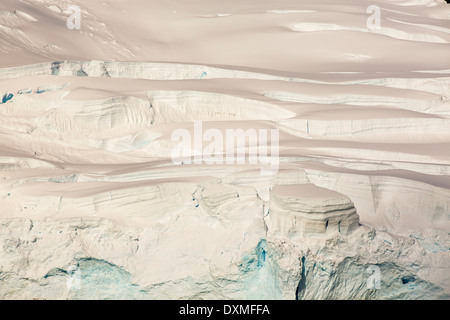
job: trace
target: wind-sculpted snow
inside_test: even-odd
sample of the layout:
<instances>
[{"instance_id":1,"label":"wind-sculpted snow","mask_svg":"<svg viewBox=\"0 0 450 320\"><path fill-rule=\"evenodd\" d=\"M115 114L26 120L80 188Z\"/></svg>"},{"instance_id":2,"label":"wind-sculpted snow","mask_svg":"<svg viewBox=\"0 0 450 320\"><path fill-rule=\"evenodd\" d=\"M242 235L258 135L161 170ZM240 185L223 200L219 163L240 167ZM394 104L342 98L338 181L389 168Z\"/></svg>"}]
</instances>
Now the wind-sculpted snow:
<instances>
[{"instance_id":1,"label":"wind-sculpted snow","mask_svg":"<svg viewBox=\"0 0 450 320\"><path fill-rule=\"evenodd\" d=\"M405 234L422 229L435 229L448 230L450 226L450 193L448 188L443 188L399 177L382 176L376 173L366 176L358 175L356 171L352 173L342 172L328 172L306 169L308 179L316 185L334 190L349 196L354 202L362 221L372 225L376 225L383 229L396 234Z\"/></svg>"},{"instance_id":2,"label":"wind-sculpted snow","mask_svg":"<svg viewBox=\"0 0 450 320\"><path fill-rule=\"evenodd\" d=\"M389 27L384 27L378 31L374 31L373 34L380 34L399 39L406 40L425 42L440 43L448 43L449 35L448 37L449 29L447 28L431 28L432 30L436 30L441 35L437 35L426 33L413 33L407 32ZM363 27L352 27L334 24L329 24L325 23L321 24L317 23L300 23L292 26L292 30L297 31L305 32L326 31L341 31L364 32L372 32L368 29ZM427 28L426 26L423 27Z\"/></svg>"},{"instance_id":3,"label":"wind-sculpted snow","mask_svg":"<svg viewBox=\"0 0 450 320\"><path fill-rule=\"evenodd\" d=\"M306 184L302 185L289 185L285 186L281 185L274 187L271 191L269 223L269 233L284 236L293 240L304 237L316 237L325 236L330 233L337 232L347 235L359 226L359 217L356 213L356 209L350 199L344 196L326 189L319 188L312 184Z\"/></svg>"},{"instance_id":4,"label":"wind-sculpted snow","mask_svg":"<svg viewBox=\"0 0 450 320\"><path fill-rule=\"evenodd\" d=\"M284 109L274 104L247 99L215 93L201 92L187 92L165 91L148 92L147 95L156 111L155 117L157 122L189 122L197 120L201 115L204 121L243 120L270 120L277 121L295 116L295 113Z\"/></svg>"},{"instance_id":5,"label":"wind-sculpted snow","mask_svg":"<svg viewBox=\"0 0 450 320\"><path fill-rule=\"evenodd\" d=\"M354 140L369 142L375 142L380 141L385 137L389 137L391 142L401 143L409 140L422 143L432 143L438 141L448 141L450 138L450 120L439 118L390 118L382 119L360 119L338 120L298 119L287 120L280 122L280 126L284 129L289 130L289 133L303 138L345 140Z\"/></svg>"},{"instance_id":6,"label":"wind-sculpted snow","mask_svg":"<svg viewBox=\"0 0 450 320\"><path fill-rule=\"evenodd\" d=\"M159 80L201 80L226 78L237 79L272 80L310 83L348 85L354 84L371 85L377 85L396 88L410 89L420 85L421 90L437 94L447 95L450 91L448 85L450 70L443 70L444 76L427 78L410 76L405 78L385 78L378 76L374 78L364 78L357 80L331 81L325 78L321 79L277 76L272 74L211 67L203 65L180 64L170 63L118 62L108 62L96 61L80 62L65 61L5 68L0 69L0 79L7 79L31 76L53 75L57 76L102 77ZM418 72L439 73L439 70L424 71L420 70L411 70Z\"/></svg>"},{"instance_id":7,"label":"wind-sculpted snow","mask_svg":"<svg viewBox=\"0 0 450 320\"><path fill-rule=\"evenodd\" d=\"M347 0L340 3L289 0L222 3L220 8L200 0L184 6L165 1L79 1L82 27L69 29L68 1L1 0L0 15L0 299L450 299L450 122L449 6L442 0L379 1L375 3ZM380 21L371 15L380 7Z\"/></svg>"},{"instance_id":8,"label":"wind-sculpted snow","mask_svg":"<svg viewBox=\"0 0 450 320\"><path fill-rule=\"evenodd\" d=\"M329 104L341 104L363 106L393 106L399 108L417 112L448 115L450 112L450 102L446 97L442 97L430 95L426 95L422 93L415 93L418 97L417 99L413 99L404 97L372 96L359 95L353 94L322 97L320 96L311 96L285 92L269 92L264 95L277 100L302 103Z\"/></svg>"}]
</instances>

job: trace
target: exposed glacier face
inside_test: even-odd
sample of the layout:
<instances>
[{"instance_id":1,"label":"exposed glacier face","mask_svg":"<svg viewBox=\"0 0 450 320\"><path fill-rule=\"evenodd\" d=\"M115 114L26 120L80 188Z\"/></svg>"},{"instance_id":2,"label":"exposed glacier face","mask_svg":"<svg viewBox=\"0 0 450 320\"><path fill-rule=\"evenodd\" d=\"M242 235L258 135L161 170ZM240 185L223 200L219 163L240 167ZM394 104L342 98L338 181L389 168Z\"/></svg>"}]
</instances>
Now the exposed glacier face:
<instances>
[{"instance_id":1,"label":"exposed glacier face","mask_svg":"<svg viewBox=\"0 0 450 320\"><path fill-rule=\"evenodd\" d=\"M4 0L0 7L0 299L450 299L450 103L450 86L448 6L441 0L380 1L383 28L373 31L366 28L366 3L348 0L346 5L292 0L231 4L226 14L202 3L175 13L171 3L147 1L153 19L141 19L144 10L113 0L113 7L83 0L83 30L66 33L64 2L27 0L19 2ZM261 175L260 164L174 164L170 156L177 142L170 139L175 129L195 132L194 121L225 135L226 130L279 130L279 168L272 176ZM206 143L189 145L192 154L204 154ZM133 18L135 31L128 28L130 16L115 13L125 9ZM52 25L49 35L42 30Z\"/></svg>"},{"instance_id":2,"label":"exposed glacier face","mask_svg":"<svg viewBox=\"0 0 450 320\"><path fill-rule=\"evenodd\" d=\"M86 192L74 199L69 194L58 199L51 197L29 197L21 199L21 214L6 215L2 220L2 292L2 298L55 299L148 299L173 298L196 299L415 299L431 298L447 299L449 295L444 266L448 263L448 237L446 232L409 232L410 236L398 236L366 226L353 226L350 233L338 228L331 217L351 217L356 211L343 211L335 205L347 199L337 193L320 189L321 201L317 202L317 191L312 187L302 197L304 203L310 196L310 210L330 221L326 232L314 228L292 237L292 233L284 234L272 220L278 215L275 208L267 208L267 202L257 196L256 189L239 185L212 182L184 183L156 185L153 189L132 187L125 192L113 191L93 196ZM369 290L367 286L368 266L380 267L382 290ZM71 279L70 268L80 270L80 288L67 288L67 280ZM300 190L308 185L294 183L300 178L288 180L279 177L275 187L287 186ZM281 197L276 203L299 210L292 198ZM51 183L63 186L77 183L72 179L53 179ZM21 197L28 192L9 194L7 198ZM304 227L297 223L293 227L304 232ZM332 205L338 214L329 214Z\"/></svg>"},{"instance_id":3,"label":"exposed glacier face","mask_svg":"<svg viewBox=\"0 0 450 320\"><path fill-rule=\"evenodd\" d=\"M284 275L282 283L291 294L285 298L310 299L449 299L449 291L445 288L448 284L436 283L430 281L434 274L441 272L438 267L431 267L423 248L413 239L394 239L382 233L377 233L373 230L365 230L361 229L347 238L336 237L321 243L311 241L292 243L276 239L271 244L276 255L279 273ZM383 290L369 287L367 281L371 274L369 269L374 266L378 267L381 275L380 286ZM440 263L445 263L445 253L441 252L439 259ZM296 281L288 278L294 274L298 274ZM290 256L290 261L285 257ZM293 291L295 286L295 297Z\"/></svg>"},{"instance_id":4,"label":"exposed glacier face","mask_svg":"<svg viewBox=\"0 0 450 320\"><path fill-rule=\"evenodd\" d=\"M349 234L359 226L359 217L356 212L353 202L348 198L344 196L326 189L316 187L314 184L305 184L303 185L289 185L285 186L281 185L276 186L271 190L270 201L270 222L269 229L270 233L283 236L292 240L296 240L306 237L310 238L326 236L337 231L337 232L345 235Z\"/></svg>"}]
</instances>

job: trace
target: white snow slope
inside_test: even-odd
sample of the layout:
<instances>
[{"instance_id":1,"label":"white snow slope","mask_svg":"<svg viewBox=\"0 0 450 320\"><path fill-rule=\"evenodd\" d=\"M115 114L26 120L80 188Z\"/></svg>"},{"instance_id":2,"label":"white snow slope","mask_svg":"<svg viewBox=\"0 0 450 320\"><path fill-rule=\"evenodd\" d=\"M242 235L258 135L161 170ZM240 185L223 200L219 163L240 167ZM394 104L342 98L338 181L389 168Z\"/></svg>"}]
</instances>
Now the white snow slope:
<instances>
[{"instance_id":1,"label":"white snow slope","mask_svg":"<svg viewBox=\"0 0 450 320\"><path fill-rule=\"evenodd\" d=\"M257 0L247 1L229 0L127 0L93 1L83 0L1 0L0 5L0 299L450 299L450 6L442 0ZM194 134L200 120L204 132L207 128L223 134L230 129L279 131L279 168L273 175L262 175L262 163L175 163L171 157L178 142L171 139L178 128ZM368 28L369 6L380 7L380 28ZM70 29L66 22L74 17L68 8L74 5L80 8L80 29ZM190 145L197 155L206 153L204 146Z\"/></svg>"}]
</instances>

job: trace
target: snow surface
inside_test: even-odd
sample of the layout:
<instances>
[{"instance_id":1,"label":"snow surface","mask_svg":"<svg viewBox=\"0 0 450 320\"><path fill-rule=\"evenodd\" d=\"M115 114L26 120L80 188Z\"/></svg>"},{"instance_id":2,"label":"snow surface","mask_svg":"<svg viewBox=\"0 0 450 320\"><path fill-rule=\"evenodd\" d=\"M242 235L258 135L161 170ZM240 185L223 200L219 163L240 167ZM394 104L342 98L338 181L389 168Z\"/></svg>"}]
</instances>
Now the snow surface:
<instances>
[{"instance_id":1,"label":"snow surface","mask_svg":"<svg viewBox=\"0 0 450 320\"><path fill-rule=\"evenodd\" d=\"M172 1L2 0L0 4L0 299L450 299L450 6L442 0L361 1L355 0ZM194 134L194 121L202 121L203 129L279 130L279 168L273 176L261 175L261 164L173 164L171 155L176 143L170 137L177 128ZM381 7L381 29L367 28L368 6ZM81 30L67 28L70 4L81 8ZM380 267L381 289L369 288L367 282L371 266Z\"/></svg>"}]
</instances>

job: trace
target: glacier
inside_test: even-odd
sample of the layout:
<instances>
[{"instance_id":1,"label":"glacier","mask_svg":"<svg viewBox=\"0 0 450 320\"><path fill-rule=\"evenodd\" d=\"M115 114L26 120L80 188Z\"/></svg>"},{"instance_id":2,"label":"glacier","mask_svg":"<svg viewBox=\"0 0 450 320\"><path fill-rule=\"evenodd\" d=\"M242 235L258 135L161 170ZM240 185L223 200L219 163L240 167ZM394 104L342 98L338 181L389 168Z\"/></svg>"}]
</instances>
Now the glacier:
<instances>
[{"instance_id":1,"label":"glacier","mask_svg":"<svg viewBox=\"0 0 450 320\"><path fill-rule=\"evenodd\" d=\"M4 0L0 5L0 299L141 299L361 300L450 299L450 122L449 6L444 0L421 0L377 1L381 9L381 29L371 30L366 26L368 2L349 0L343 4L293 0L234 3L222 3L220 8L200 0L181 8L174 2L112 0L104 4L80 0L82 29L70 31L66 26L66 1ZM193 134L199 120L203 128L226 135L227 130L279 133L278 168L269 175L261 175L262 163L210 163L191 161L173 163L172 154L177 145L171 138L176 129ZM265 149L243 136L244 152ZM189 145L190 155L208 156L205 146ZM214 150L224 157L224 150Z\"/></svg>"}]
</instances>

